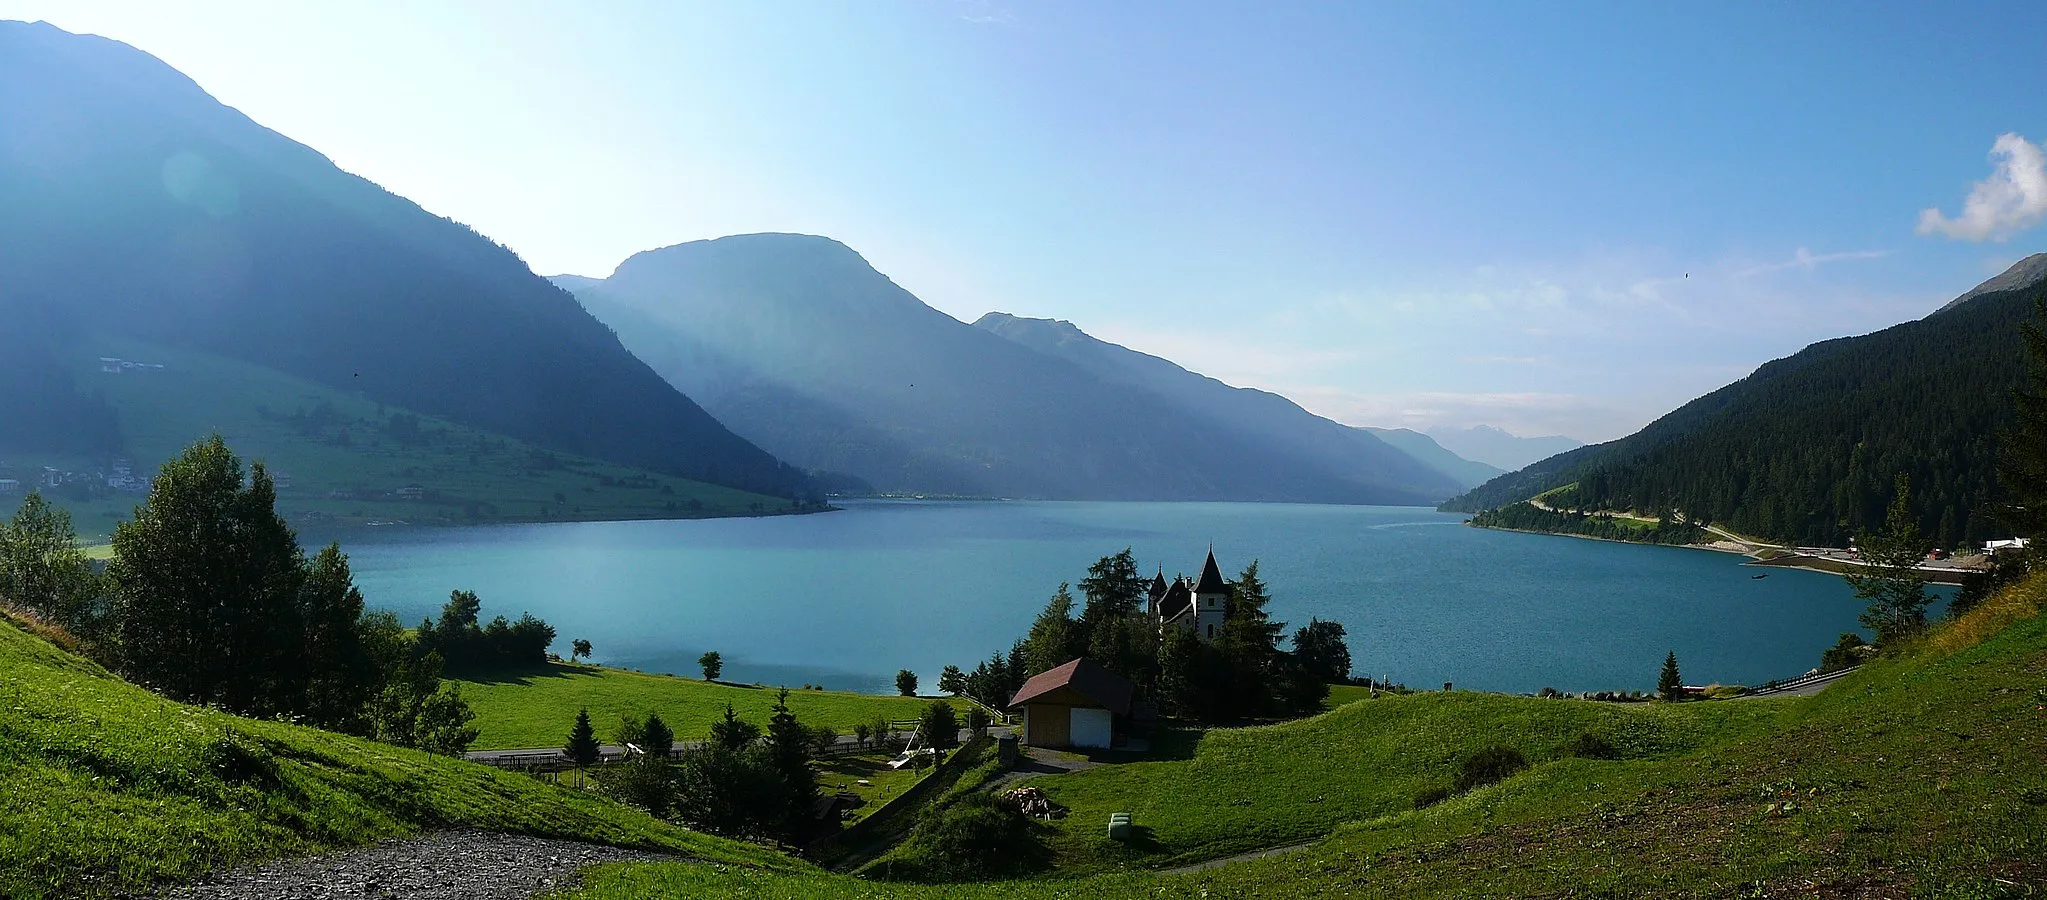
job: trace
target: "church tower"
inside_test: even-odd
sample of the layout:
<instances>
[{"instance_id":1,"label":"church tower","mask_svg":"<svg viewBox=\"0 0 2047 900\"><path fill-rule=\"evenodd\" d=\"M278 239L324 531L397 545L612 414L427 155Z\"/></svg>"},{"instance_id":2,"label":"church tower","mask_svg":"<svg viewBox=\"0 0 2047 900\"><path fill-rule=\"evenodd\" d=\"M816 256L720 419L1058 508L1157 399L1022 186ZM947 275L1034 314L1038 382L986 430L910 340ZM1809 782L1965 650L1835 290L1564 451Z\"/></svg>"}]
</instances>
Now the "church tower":
<instances>
[{"instance_id":1,"label":"church tower","mask_svg":"<svg viewBox=\"0 0 2047 900\"><path fill-rule=\"evenodd\" d=\"M1221 635L1227 612L1229 588L1227 582L1222 578L1211 548L1200 577L1193 589L1194 603L1194 628L1196 636L1204 640L1213 640Z\"/></svg>"}]
</instances>

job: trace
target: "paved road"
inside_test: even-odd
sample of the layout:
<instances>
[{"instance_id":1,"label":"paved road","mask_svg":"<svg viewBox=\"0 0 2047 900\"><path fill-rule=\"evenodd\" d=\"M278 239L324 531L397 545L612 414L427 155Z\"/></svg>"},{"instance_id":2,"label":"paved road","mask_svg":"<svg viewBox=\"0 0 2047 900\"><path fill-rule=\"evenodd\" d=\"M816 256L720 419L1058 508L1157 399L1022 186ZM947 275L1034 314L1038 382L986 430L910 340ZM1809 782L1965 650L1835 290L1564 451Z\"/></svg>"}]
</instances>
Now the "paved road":
<instances>
[{"instance_id":1,"label":"paved road","mask_svg":"<svg viewBox=\"0 0 2047 900\"><path fill-rule=\"evenodd\" d=\"M1839 679L1856 671L1860 667L1853 667L1832 673L1795 680L1771 689L1741 694L1736 699L1764 697L1797 697L1810 696L1818 693Z\"/></svg>"}]
</instances>

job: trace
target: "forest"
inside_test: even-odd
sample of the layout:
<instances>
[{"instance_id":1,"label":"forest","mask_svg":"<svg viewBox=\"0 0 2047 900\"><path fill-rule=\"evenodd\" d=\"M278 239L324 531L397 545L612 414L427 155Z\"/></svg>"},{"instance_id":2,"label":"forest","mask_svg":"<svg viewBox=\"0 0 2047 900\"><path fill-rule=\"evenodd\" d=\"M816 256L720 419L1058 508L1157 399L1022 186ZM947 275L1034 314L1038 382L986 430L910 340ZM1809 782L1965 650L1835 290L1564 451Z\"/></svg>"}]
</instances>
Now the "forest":
<instances>
[{"instance_id":1,"label":"forest","mask_svg":"<svg viewBox=\"0 0 2047 900\"><path fill-rule=\"evenodd\" d=\"M1473 512L1503 507L1561 487L1556 506L1631 511L1651 516L1674 509L1698 524L1716 524L1758 538L1808 545L1844 546L1856 533L1881 525L1897 476L1908 475L1914 487L1911 510L1923 532L1939 546L1954 547L2008 535L1995 514L2000 438L2014 421L2014 393L2024 385L2027 369L2019 328L2047 292L2047 285L1987 294L1933 315L1864 336L1827 341L1763 366L1746 378L1685 405L1626 438L1565 453L1492 481L1444 505L1445 510Z\"/></svg>"}]
</instances>

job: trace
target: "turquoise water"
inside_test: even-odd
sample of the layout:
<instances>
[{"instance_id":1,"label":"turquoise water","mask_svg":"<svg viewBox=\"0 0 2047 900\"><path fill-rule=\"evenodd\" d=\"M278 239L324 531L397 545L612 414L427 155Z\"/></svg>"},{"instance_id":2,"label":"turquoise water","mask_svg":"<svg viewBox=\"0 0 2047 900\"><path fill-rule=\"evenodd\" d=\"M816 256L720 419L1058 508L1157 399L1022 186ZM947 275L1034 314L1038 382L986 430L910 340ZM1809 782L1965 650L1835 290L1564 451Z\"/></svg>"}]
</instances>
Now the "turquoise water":
<instances>
[{"instance_id":1,"label":"turquoise water","mask_svg":"<svg viewBox=\"0 0 2047 900\"><path fill-rule=\"evenodd\" d=\"M342 539L370 605L395 610L409 623L436 612L452 588L477 590L489 615L531 611L557 626L561 652L572 638L590 639L600 663L695 675L697 655L713 649L724 655L727 679L886 692L898 668L916 670L928 692L946 663L968 667L1019 638L1061 581L1079 581L1091 561L1130 545L1146 569L1195 574L1211 541L1227 575L1257 557L1278 617L1298 626L1314 616L1344 623L1358 670L1420 687L1457 686L1505 691L1651 689L1665 651L1676 650L1688 683L1755 683L1805 672L1840 632L1855 628L1859 605L1840 578L1779 568L1762 580L1731 554L1481 530L1462 526L1460 516L1407 508L1218 503L853 502L839 513L779 518L364 530Z\"/></svg>"}]
</instances>

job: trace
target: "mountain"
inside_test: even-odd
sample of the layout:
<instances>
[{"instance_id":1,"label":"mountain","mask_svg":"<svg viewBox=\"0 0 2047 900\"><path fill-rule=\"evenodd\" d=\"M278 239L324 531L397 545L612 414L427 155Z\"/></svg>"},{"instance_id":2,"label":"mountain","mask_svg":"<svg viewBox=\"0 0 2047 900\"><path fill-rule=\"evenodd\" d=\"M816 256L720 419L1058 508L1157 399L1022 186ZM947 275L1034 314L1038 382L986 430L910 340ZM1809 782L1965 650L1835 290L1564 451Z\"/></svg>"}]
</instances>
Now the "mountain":
<instances>
[{"instance_id":1,"label":"mountain","mask_svg":"<svg viewBox=\"0 0 2047 900\"><path fill-rule=\"evenodd\" d=\"M1403 447L1310 413L1283 396L1250 388L1238 388L1188 370L1172 362L1094 338L1067 321L1019 317L997 312L983 315L973 325L1039 352L1066 360L1103 381L1154 393L1185 412L1251 441L1273 444L1327 471L1360 483L1396 477L1437 490L1460 490L1486 480L1467 481L1442 470ZM1414 463L1421 462L1429 471L1417 472Z\"/></svg>"},{"instance_id":2,"label":"mountain","mask_svg":"<svg viewBox=\"0 0 2047 900\"><path fill-rule=\"evenodd\" d=\"M2021 386L2027 370L2018 328L2047 291L2038 269L2029 277L2018 268L1987 284L2009 286L1971 294L1927 317L1866 335L1820 342L1679 408L1624 439L1567 452L1488 483L1446 504L1447 509L1471 511L1502 506L1572 485L1559 503L1591 509L1628 509L1651 514L1670 508L1755 536L1808 545L1844 545L1859 529L1880 526L1898 474L1912 477L1912 506L1928 536L1942 546L1958 546L2001 535L1992 513L1999 432L2013 419L2013 391Z\"/></svg>"},{"instance_id":3,"label":"mountain","mask_svg":"<svg viewBox=\"0 0 2047 900\"><path fill-rule=\"evenodd\" d=\"M1425 433L1441 446L1460 457L1508 471L1517 470L1537 461L1584 446L1582 442L1563 436L1519 437L1494 426L1481 425L1465 428L1443 426L1430 429Z\"/></svg>"},{"instance_id":4,"label":"mountain","mask_svg":"<svg viewBox=\"0 0 2047 900\"><path fill-rule=\"evenodd\" d=\"M1989 279L1940 308L1939 312L1947 312L1984 294L2023 289L2047 279L2047 252L2033 254L2019 261L2000 274Z\"/></svg>"},{"instance_id":5,"label":"mountain","mask_svg":"<svg viewBox=\"0 0 2047 900\"><path fill-rule=\"evenodd\" d=\"M1306 455L1285 444L1190 412L1176 401L951 318L927 305L870 267L855 251L823 237L761 233L695 242L636 254L600 284L577 291L588 309L615 329L628 347L735 429L798 465L857 477L881 491L1063 499L1235 500L1413 504L1455 493L1449 480L1384 448L1379 471L1356 461L1375 452L1368 442L1338 461Z\"/></svg>"},{"instance_id":6,"label":"mountain","mask_svg":"<svg viewBox=\"0 0 2047 900\"><path fill-rule=\"evenodd\" d=\"M62 405L76 414L9 439L13 452L66 447L104 454L121 451L102 404L78 381L47 363L78 358L90 338L113 338L211 354L556 451L784 496L807 489L803 475L731 432L633 356L566 292L532 273L510 250L336 167L325 157L253 122L157 59L120 42L67 33L48 24L0 23L0 261L0 320L38 324L13 350L42 362L0 366L0 394L16 405Z\"/></svg>"},{"instance_id":7,"label":"mountain","mask_svg":"<svg viewBox=\"0 0 2047 900\"><path fill-rule=\"evenodd\" d=\"M1466 459L1446 449L1427 435L1407 429L1391 429L1366 427L1362 429L1413 458L1444 474L1467 490L1506 473L1501 468Z\"/></svg>"}]
</instances>

